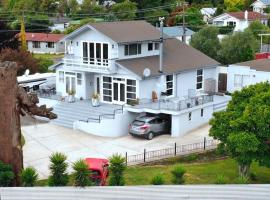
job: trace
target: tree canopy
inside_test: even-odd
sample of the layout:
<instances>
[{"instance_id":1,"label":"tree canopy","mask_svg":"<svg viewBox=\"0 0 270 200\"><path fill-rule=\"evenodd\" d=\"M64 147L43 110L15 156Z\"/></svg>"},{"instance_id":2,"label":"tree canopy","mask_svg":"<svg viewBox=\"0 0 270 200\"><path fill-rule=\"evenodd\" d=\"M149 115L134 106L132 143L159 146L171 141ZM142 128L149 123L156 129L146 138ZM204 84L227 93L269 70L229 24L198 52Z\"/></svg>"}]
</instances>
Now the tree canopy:
<instances>
[{"instance_id":1,"label":"tree canopy","mask_svg":"<svg viewBox=\"0 0 270 200\"><path fill-rule=\"evenodd\" d=\"M243 89L232 94L232 99L228 105L227 110L215 113L213 119L209 122L212 126L209 135L220 141L220 145L225 147L232 157L238 162L240 175L248 176L249 168L253 161L257 161L262 165L270 167L270 130L269 126L270 122L270 86L269 82L265 82L250 86Z\"/></svg>"}]
</instances>

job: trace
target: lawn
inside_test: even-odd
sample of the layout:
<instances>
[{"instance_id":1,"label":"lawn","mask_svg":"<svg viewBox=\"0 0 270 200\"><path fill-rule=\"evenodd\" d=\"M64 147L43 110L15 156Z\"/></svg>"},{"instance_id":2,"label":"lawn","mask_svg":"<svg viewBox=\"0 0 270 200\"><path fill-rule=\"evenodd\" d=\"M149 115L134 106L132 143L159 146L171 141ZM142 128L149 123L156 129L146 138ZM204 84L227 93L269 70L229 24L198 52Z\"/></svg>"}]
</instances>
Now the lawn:
<instances>
[{"instance_id":1,"label":"lawn","mask_svg":"<svg viewBox=\"0 0 270 200\"><path fill-rule=\"evenodd\" d=\"M226 182L231 184L236 183L236 179L238 175L237 166L236 162L231 159L226 159L220 160L211 161L196 163L180 163L186 169L185 180L185 184L214 184L217 178L217 175L224 175ZM163 175L165 180L165 184L172 184L171 179L172 177L170 172L177 163L176 164L168 165L141 166L128 167L125 173L125 177L126 185L145 185L150 184L152 177L159 174ZM251 172L255 173L257 177L257 181L251 181L251 183L270 183L270 168L261 167L255 162L251 167Z\"/></svg>"},{"instance_id":2,"label":"lawn","mask_svg":"<svg viewBox=\"0 0 270 200\"><path fill-rule=\"evenodd\" d=\"M63 58L64 55L62 54L33 54L34 57L38 59L42 58L40 59L46 59L51 60Z\"/></svg>"}]
</instances>

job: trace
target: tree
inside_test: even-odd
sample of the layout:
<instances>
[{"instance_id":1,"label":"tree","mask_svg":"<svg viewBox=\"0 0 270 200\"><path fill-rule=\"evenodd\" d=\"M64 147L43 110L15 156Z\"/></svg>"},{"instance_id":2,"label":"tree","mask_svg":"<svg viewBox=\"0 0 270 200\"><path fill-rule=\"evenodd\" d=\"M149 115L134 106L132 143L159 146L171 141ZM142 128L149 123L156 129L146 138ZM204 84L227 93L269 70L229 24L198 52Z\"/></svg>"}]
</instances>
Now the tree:
<instances>
[{"instance_id":1,"label":"tree","mask_svg":"<svg viewBox=\"0 0 270 200\"><path fill-rule=\"evenodd\" d=\"M170 14L166 11L161 9L156 9L158 10L150 11L146 12L144 15L144 16L147 20L147 21L153 25L156 25L156 23L159 23L159 17L166 17Z\"/></svg>"},{"instance_id":2,"label":"tree","mask_svg":"<svg viewBox=\"0 0 270 200\"><path fill-rule=\"evenodd\" d=\"M38 107L39 100L36 94L31 93L27 93L22 87L18 86L17 81L17 71L20 69L15 62L5 62L0 64L0 82L1 80L0 89L0 97L1 101L0 106L0 125L1 129L0 134L0 145L1 149L0 154L0 160L6 163L11 165L16 176L15 180L14 185L19 185L20 181L19 175L23 167L23 159L21 139L20 115L26 115L26 114L31 116L35 115L49 118L50 119L54 119L58 116L51 112L53 108L48 108L44 105Z\"/></svg>"},{"instance_id":3,"label":"tree","mask_svg":"<svg viewBox=\"0 0 270 200\"><path fill-rule=\"evenodd\" d=\"M68 26L68 27L64 32L64 34L68 34L74 31L82 26L86 24L95 22L96 21L92 18L86 18L82 20L81 20L79 24L72 24Z\"/></svg>"},{"instance_id":4,"label":"tree","mask_svg":"<svg viewBox=\"0 0 270 200\"><path fill-rule=\"evenodd\" d=\"M19 34L19 31L12 31L10 27L9 27L5 21L1 21L0 19L0 51L5 48L18 49L19 45L19 43L17 37L15 37L18 32Z\"/></svg>"},{"instance_id":5,"label":"tree","mask_svg":"<svg viewBox=\"0 0 270 200\"><path fill-rule=\"evenodd\" d=\"M123 186L125 183L123 174L125 169L126 169L125 160L125 158L118 154L114 154L110 159L109 172L110 172L109 181L109 185L114 186Z\"/></svg>"},{"instance_id":6,"label":"tree","mask_svg":"<svg viewBox=\"0 0 270 200\"><path fill-rule=\"evenodd\" d=\"M51 163L49 167L51 171L51 175L49 177L48 182L49 186L66 186L68 182L69 178L67 172L68 163L66 161L67 157L64 154L56 152L50 156L50 161Z\"/></svg>"},{"instance_id":7,"label":"tree","mask_svg":"<svg viewBox=\"0 0 270 200\"><path fill-rule=\"evenodd\" d=\"M218 28L212 26L208 26L208 27L202 29L198 32L193 35L191 39L190 45L195 48L199 50L210 57L214 59L217 59L217 53L220 48L220 43L218 38L218 34L219 32Z\"/></svg>"},{"instance_id":8,"label":"tree","mask_svg":"<svg viewBox=\"0 0 270 200\"><path fill-rule=\"evenodd\" d=\"M121 20L133 20L136 16L137 8L136 3L132 2L128 0L123 1L125 2L114 4L111 9L111 10L116 17Z\"/></svg>"},{"instance_id":9,"label":"tree","mask_svg":"<svg viewBox=\"0 0 270 200\"><path fill-rule=\"evenodd\" d=\"M224 4L226 8L226 10L231 12L234 11L239 11L243 10L243 9L245 6L245 0L224 0Z\"/></svg>"},{"instance_id":10,"label":"tree","mask_svg":"<svg viewBox=\"0 0 270 200\"><path fill-rule=\"evenodd\" d=\"M259 34L266 33L270 33L270 28L267 26L263 24L259 21L255 21L251 22L247 29L245 29L253 33L254 37L259 40L261 39L259 35ZM268 43L269 41L269 36L267 37L263 37L263 41L264 43Z\"/></svg>"},{"instance_id":11,"label":"tree","mask_svg":"<svg viewBox=\"0 0 270 200\"><path fill-rule=\"evenodd\" d=\"M242 62L254 59L255 53L259 48L259 43L250 31L246 31L242 32L238 32L228 36L224 38L221 42L221 47L218 53L218 58L221 63L226 64L230 64L235 63Z\"/></svg>"},{"instance_id":12,"label":"tree","mask_svg":"<svg viewBox=\"0 0 270 200\"><path fill-rule=\"evenodd\" d=\"M33 187L36 183L38 179L38 174L35 168L31 167L26 167L28 168L23 169L20 175L21 179L21 185L24 187Z\"/></svg>"},{"instance_id":13,"label":"tree","mask_svg":"<svg viewBox=\"0 0 270 200\"><path fill-rule=\"evenodd\" d=\"M269 155L270 151L270 131L269 127L270 121L270 84L266 82L250 86L243 89L232 94L232 99L228 105L227 110L215 113L213 119L210 121L211 127L209 135L220 141L222 146L224 146L229 153L231 157L237 161L239 168L239 175L242 176L248 177L250 166L253 161L257 161L262 165L270 167L270 159Z\"/></svg>"},{"instance_id":14,"label":"tree","mask_svg":"<svg viewBox=\"0 0 270 200\"><path fill-rule=\"evenodd\" d=\"M30 52L20 50L6 49L2 49L0 55L0 62L8 61L12 61L16 62L19 68L17 72L19 76L20 75L23 75L26 69L30 69L30 73L35 73L39 71L40 66L38 60L34 58Z\"/></svg>"},{"instance_id":15,"label":"tree","mask_svg":"<svg viewBox=\"0 0 270 200\"><path fill-rule=\"evenodd\" d=\"M87 163L85 161L81 159L74 163L72 167L75 172L73 173L74 177L74 185L77 186L83 187L92 185L92 182L90 178L91 174L91 172L88 167Z\"/></svg>"}]
</instances>

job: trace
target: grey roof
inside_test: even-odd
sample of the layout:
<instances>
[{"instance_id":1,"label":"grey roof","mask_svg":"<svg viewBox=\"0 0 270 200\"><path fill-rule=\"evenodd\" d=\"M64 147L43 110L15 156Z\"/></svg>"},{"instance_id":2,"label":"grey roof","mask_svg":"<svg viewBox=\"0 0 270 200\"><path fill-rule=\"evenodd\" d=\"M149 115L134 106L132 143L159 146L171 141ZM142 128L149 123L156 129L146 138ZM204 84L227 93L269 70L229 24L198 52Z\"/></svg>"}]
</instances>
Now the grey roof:
<instances>
[{"instance_id":1,"label":"grey roof","mask_svg":"<svg viewBox=\"0 0 270 200\"><path fill-rule=\"evenodd\" d=\"M160 38L160 32L155 27L148 23L149 22L143 21L138 20L136 21L124 21L110 22L92 23L88 24L97 30L101 32L110 38L114 41L120 43L125 43L142 41L146 41L159 40Z\"/></svg>"},{"instance_id":2,"label":"grey roof","mask_svg":"<svg viewBox=\"0 0 270 200\"><path fill-rule=\"evenodd\" d=\"M241 66L247 66L258 71L265 71L270 72L270 59L260 59L256 60L253 60L239 63L231 65L234 66L236 65Z\"/></svg>"},{"instance_id":3,"label":"grey roof","mask_svg":"<svg viewBox=\"0 0 270 200\"><path fill-rule=\"evenodd\" d=\"M199 51L187 45L176 39L166 39L164 43L164 62L163 73L167 74L194 69L209 67L216 66L220 64L218 62ZM145 68L149 68L151 71L151 76L156 76L160 74L158 70L159 70L159 56L149 56L147 57L135 58L131 59L117 60L116 63L117 63L138 75L142 77L143 76L143 72Z\"/></svg>"},{"instance_id":4,"label":"grey roof","mask_svg":"<svg viewBox=\"0 0 270 200\"><path fill-rule=\"evenodd\" d=\"M270 5L270 0L259 0L266 5Z\"/></svg>"},{"instance_id":5,"label":"grey roof","mask_svg":"<svg viewBox=\"0 0 270 200\"><path fill-rule=\"evenodd\" d=\"M181 26L174 26L172 27L165 27L163 28L163 32L170 37L176 37L183 36L183 27ZM186 35L189 36L193 35L194 33L193 31L187 28L185 28L186 32Z\"/></svg>"}]
</instances>

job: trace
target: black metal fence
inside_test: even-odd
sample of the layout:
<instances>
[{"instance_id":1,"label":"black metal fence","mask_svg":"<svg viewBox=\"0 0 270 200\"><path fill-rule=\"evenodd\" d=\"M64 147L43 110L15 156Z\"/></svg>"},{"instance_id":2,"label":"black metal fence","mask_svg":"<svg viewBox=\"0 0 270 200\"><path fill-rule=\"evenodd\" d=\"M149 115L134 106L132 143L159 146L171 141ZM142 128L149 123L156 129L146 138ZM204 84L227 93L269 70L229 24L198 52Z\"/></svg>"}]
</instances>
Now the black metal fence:
<instances>
[{"instance_id":1,"label":"black metal fence","mask_svg":"<svg viewBox=\"0 0 270 200\"><path fill-rule=\"evenodd\" d=\"M177 143L175 143L173 147L157 150L147 151L145 148L143 153L135 155L128 155L127 152L125 156L126 158L126 163L127 165L131 165L143 163L157 160L171 157L179 155L190 155L188 154L203 152L203 151L213 149L217 147L218 141L212 139L208 141L205 137L202 142L192 143L194 144L177 145Z\"/></svg>"}]
</instances>

